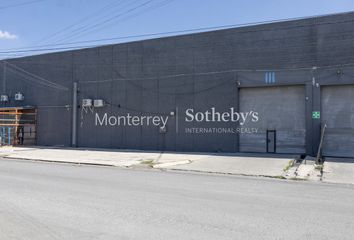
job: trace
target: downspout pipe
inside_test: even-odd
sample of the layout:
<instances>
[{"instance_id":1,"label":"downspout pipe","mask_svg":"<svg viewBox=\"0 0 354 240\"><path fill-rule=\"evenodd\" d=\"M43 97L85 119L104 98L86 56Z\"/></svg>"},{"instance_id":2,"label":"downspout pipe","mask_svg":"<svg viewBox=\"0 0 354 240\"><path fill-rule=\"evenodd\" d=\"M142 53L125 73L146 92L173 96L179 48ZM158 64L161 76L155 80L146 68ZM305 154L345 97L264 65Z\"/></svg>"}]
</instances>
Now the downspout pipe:
<instances>
[{"instance_id":1,"label":"downspout pipe","mask_svg":"<svg viewBox=\"0 0 354 240\"><path fill-rule=\"evenodd\" d=\"M73 93L72 110L72 133L71 146L73 147L77 147L77 110L78 106L77 101L78 89L77 82L74 82L73 85Z\"/></svg>"}]
</instances>

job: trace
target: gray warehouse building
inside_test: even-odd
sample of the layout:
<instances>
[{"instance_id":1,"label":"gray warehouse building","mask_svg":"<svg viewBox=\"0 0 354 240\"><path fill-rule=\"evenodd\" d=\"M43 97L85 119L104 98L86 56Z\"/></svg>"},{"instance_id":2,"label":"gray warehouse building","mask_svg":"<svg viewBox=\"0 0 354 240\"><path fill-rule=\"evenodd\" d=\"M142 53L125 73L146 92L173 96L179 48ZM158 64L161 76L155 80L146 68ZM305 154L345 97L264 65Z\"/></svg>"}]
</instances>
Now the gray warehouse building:
<instances>
[{"instance_id":1,"label":"gray warehouse building","mask_svg":"<svg viewBox=\"0 0 354 240\"><path fill-rule=\"evenodd\" d=\"M0 61L1 121L2 143L17 144L22 141L8 140L24 136L26 142L27 137L35 135L37 145L130 149L169 151L212 152L250 152L291 153L316 155L321 139L322 130L325 126L322 149L324 156L354 157L354 12L235 28L125 43L11 59Z\"/></svg>"}]
</instances>

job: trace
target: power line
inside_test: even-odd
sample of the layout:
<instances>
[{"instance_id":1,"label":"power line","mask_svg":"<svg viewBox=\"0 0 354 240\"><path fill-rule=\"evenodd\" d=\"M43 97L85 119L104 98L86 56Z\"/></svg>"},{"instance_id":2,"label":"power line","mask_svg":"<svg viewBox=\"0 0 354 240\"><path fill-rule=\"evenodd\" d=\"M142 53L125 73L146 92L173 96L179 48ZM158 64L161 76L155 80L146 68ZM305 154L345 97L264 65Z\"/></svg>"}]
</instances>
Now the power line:
<instances>
[{"instance_id":1,"label":"power line","mask_svg":"<svg viewBox=\"0 0 354 240\"><path fill-rule=\"evenodd\" d=\"M14 51L0 52L1 53L17 53L34 52L48 51L55 50L68 50L73 49L84 48L97 47L101 45L88 45L86 46L80 46L66 47L52 48L36 49Z\"/></svg>"},{"instance_id":2,"label":"power line","mask_svg":"<svg viewBox=\"0 0 354 240\"><path fill-rule=\"evenodd\" d=\"M113 26L117 26L115 25L124 21L125 21L143 14L147 12L164 6L170 3L175 0L164 0L164 1L156 3L156 4L151 6L144 9L148 4L153 2L147 1L149 2L144 3L139 6L126 11L116 18L101 24L93 27L87 27L80 32L78 32L72 36L62 41L61 42L70 40L87 35L93 32L97 32L100 31L105 28ZM144 8L142 9L136 13L134 13L134 11L139 9L140 8ZM117 23L113 22L113 20L119 20L119 22ZM132 14L125 17L123 16L129 14L131 13L133 13ZM119 17L124 17L122 18Z\"/></svg>"},{"instance_id":3,"label":"power line","mask_svg":"<svg viewBox=\"0 0 354 240\"><path fill-rule=\"evenodd\" d=\"M89 19L92 20L92 17L94 17L101 12L107 9L108 8L112 9L113 8L123 1L124 0L117 1L115 0L108 3L108 4L101 8L89 14L77 21L70 25L63 28L59 30L54 33L50 34L50 35L39 40L37 44L44 41L47 41L52 38L56 36L69 30L75 26L76 26L84 22Z\"/></svg>"},{"instance_id":4,"label":"power line","mask_svg":"<svg viewBox=\"0 0 354 240\"><path fill-rule=\"evenodd\" d=\"M215 71L201 72L191 73L175 74L158 76L150 77L125 78L124 77L120 78L107 79L103 80L83 81L79 81L79 83L84 84L104 83L124 81L132 81L153 80L184 77L192 76L196 76L213 75L229 73L248 72L277 72L290 71L313 70L313 67L300 67L298 68L293 68L271 69L231 69L219 71ZM329 65L320 66L316 66L316 69L333 69L337 68L342 67L354 66L354 63L349 63L345 64ZM203 79L203 81L208 81L204 79Z\"/></svg>"},{"instance_id":5,"label":"power line","mask_svg":"<svg viewBox=\"0 0 354 240\"><path fill-rule=\"evenodd\" d=\"M106 101L107 105L113 107L124 110L129 111L141 113L147 114L160 115L167 116L171 114L169 113L161 113L149 111L142 110L138 110L133 108L127 107L122 106L122 104L114 104Z\"/></svg>"},{"instance_id":6,"label":"power line","mask_svg":"<svg viewBox=\"0 0 354 240\"><path fill-rule=\"evenodd\" d=\"M86 25L80 25L67 32L67 33L62 36L58 36L60 37L53 43L56 44L60 41L62 41L69 37L86 28L91 25L96 24L101 21L110 17L112 17L112 14L115 14L114 15L130 6L130 5L134 5L135 3L141 1L139 0L136 0L132 1L128 1L128 3L120 2L120 4L113 6L106 12L101 12L106 14L103 14L105 15L99 14L95 17L89 20ZM119 6L119 10L115 8ZM112 13L111 10L114 10Z\"/></svg>"},{"instance_id":7,"label":"power line","mask_svg":"<svg viewBox=\"0 0 354 240\"><path fill-rule=\"evenodd\" d=\"M9 68L9 70L18 75L22 77L22 80L29 81L27 82L33 83L37 85L41 85L47 87L56 89L58 88L54 87L51 85L35 80L32 79L32 80L27 77L29 76L21 72L19 72L13 69Z\"/></svg>"},{"instance_id":8,"label":"power line","mask_svg":"<svg viewBox=\"0 0 354 240\"><path fill-rule=\"evenodd\" d=\"M76 49L80 47L76 46L73 46L75 47L52 48L42 49L38 49L24 50L14 51L0 52L0 55L5 54L9 56L16 55L15 53L37 52L40 52L48 50L61 50ZM294 51L298 49L303 49L317 46L317 41L311 41L313 42L309 42L305 45L300 43L301 44L297 44L287 45L285 46L287 52ZM333 41L326 44L326 47L330 48L331 47L335 47L339 44L337 43L342 43L353 42L354 38L349 38L347 39L339 40L335 42ZM235 53L239 54L251 52L249 51L257 51L258 49L254 47L247 47L249 48L242 47L244 48L235 50ZM269 47L263 47L262 50L264 52L268 51L279 50L279 46L271 46ZM81 46L81 48L87 48L98 47L101 45L90 45L86 46ZM255 41L251 44L249 44L254 46L257 42L263 42L266 40L257 40L259 41ZM229 51L225 51L222 53L232 52L234 51L227 50ZM271 39L272 43L273 42L277 39ZM297 37L290 37L290 39L294 39ZM286 38L285 38L281 40L286 40ZM307 39L306 37L302 39ZM279 57L278 60L280 60Z\"/></svg>"},{"instance_id":9,"label":"power line","mask_svg":"<svg viewBox=\"0 0 354 240\"><path fill-rule=\"evenodd\" d=\"M2 6L0 6L0 10L4 10L5 9L19 7L27 5L29 5L45 1L47 0L32 0L34 1L30 1L14 4Z\"/></svg>"},{"instance_id":10,"label":"power line","mask_svg":"<svg viewBox=\"0 0 354 240\"><path fill-rule=\"evenodd\" d=\"M190 92L163 92L149 89L140 85L133 83L133 81L150 80L157 80L165 78L174 78L190 76L200 76L220 74L227 73L250 72L260 72L273 71L277 72L282 71L307 70L313 70L313 67L302 67L304 68L299 68L273 69L269 70L263 69L258 70L254 69L231 69L222 71L204 72L191 73L187 74L182 74L168 75L152 77L132 78L126 78L112 79L93 81L78 81L82 84L97 83L103 83L121 81L128 81L136 87L142 89L140 90L157 92L161 94L180 95L205 92L223 85L227 83L233 83L232 81L228 80L202 90ZM10 66L14 67L19 70L26 73L32 77L39 78L42 82L38 83L45 86L55 88L62 90L69 90L65 87L57 84L38 76L23 69L19 67L9 63ZM321 66L315 68L317 69L325 69L336 68L340 67L353 66L354 63L348 63L344 64ZM312 80L308 80L301 83L308 82ZM18 74L25 77L22 73Z\"/></svg>"},{"instance_id":11,"label":"power line","mask_svg":"<svg viewBox=\"0 0 354 240\"><path fill-rule=\"evenodd\" d=\"M147 37L160 36L172 34L193 32L206 30L219 29L225 29L233 27L245 25L245 24L237 24L233 25L227 25L212 27L201 28L182 30L163 32L149 34L131 35L119 37L112 38L108 38L92 40L80 41L68 43L64 43L52 44L45 45L20 48L7 49L9 51L1 51L2 54L7 53L12 53L35 52L56 50L65 50L82 48L95 47L100 46L98 45L76 46L68 47L54 48L50 48L49 47L71 45L83 43L88 43L108 41L134 38ZM312 24L300 25L289 27L285 27L269 29L262 29L239 31L236 33L251 32L256 32L270 30L274 31L275 30L281 30L318 25L318 26L323 25L337 24L344 23L350 23L354 22L354 20L347 20L345 21L331 22ZM40 48L42 47L48 47L48 48ZM268 22L262 22L265 23L270 23Z\"/></svg>"},{"instance_id":12,"label":"power line","mask_svg":"<svg viewBox=\"0 0 354 240\"><path fill-rule=\"evenodd\" d=\"M11 67L15 69L17 71L12 71L20 75L26 79L30 81L32 80L30 80L26 78L26 75L32 77L30 78L35 79L31 82L34 82L42 85L60 90L68 90L68 88L59 84L55 83L44 78L28 71L14 64L10 63L6 61L6 65ZM9 70L12 70L10 67Z\"/></svg>"},{"instance_id":13,"label":"power line","mask_svg":"<svg viewBox=\"0 0 354 240\"><path fill-rule=\"evenodd\" d=\"M81 36L84 34L91 33L89 32L95 31L95 28L99 27L113 21L114 20L124 15L134 11L147 5L154 1L155 0L148 0L139 5L134 7L127 10L102 21L90 26L85 26L72 34L63 39L59 40L59 42L63 42L63 41L72 39L75 37Z\"/></svg>"}]
</instances>

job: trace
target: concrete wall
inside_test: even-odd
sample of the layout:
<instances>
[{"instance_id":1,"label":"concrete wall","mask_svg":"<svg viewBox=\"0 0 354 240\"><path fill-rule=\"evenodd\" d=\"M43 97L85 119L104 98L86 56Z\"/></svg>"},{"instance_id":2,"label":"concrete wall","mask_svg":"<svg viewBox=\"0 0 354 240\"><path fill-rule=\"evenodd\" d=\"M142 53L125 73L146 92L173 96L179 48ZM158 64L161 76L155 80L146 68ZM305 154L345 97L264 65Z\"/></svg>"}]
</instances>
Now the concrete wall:
<instances>
[{"instance_id":1,"label":"concrete wall","mask_svg":"<svg viewBox=\"0 0 354 240\"><path fill-rule=\"evenodd\" d=\"M25 73L10 66L6 67L6 77L2 77L1 92L13 96L17 90L25 94L25 101L20 103L12 101L5 106L29 105L38 106L38 145L60 145L69 146L71 142L71 107L64 107L72 103L72 82L79 82L79 102L84 98L100 98L111 104L103 109L96 110L101 113L106 112L113 115L136 114L156 114L167 115L178 108L182 114L186 108L193 108L197 111L204 111L212 107L224 112L231 108L239 109L239 88L303 85L306 97L305 113L306 143L306 153L311 154L316 152L319 141L321 121L310 118L312 111L320 111L321 105L320 85L353 84L353 68L344 64L354 63L353 32L354 13L317 18L216 31L113 45L87 49L8 60L8 63L29 72ZM78 109L78 146L162 150L195 151L213 151L234 152L239 150L239 136L232 134L185 134L182 130L186 127L215 127L215 123L206 122L202 124L188 123L179 118L178 134L175 116L171 116L166 133L162 135L157 127L95 127L94 122L94 115ZM67 90L59 89L45 84L29 74L32 74L64 86ZM275 72L275 82L265 83L265 75L268 71ZM218 123L216 127L234 128L236 123ZM344 74L337 74L337 69L342 69ZM1 66L0 76L5 75ZM312 70L313 66L323 67Z\"/></svg>"}]
</instances>

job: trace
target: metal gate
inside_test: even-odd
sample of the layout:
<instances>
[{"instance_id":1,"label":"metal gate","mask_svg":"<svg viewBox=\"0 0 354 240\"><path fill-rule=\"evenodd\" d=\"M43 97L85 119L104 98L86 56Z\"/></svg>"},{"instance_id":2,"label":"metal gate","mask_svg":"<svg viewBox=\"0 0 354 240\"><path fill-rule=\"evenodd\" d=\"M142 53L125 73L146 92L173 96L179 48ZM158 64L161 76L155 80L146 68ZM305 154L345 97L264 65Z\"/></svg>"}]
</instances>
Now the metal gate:
<instances>
[{"instance_id":1,"label":"metal gate","mask_svg":"<svg viewBox=\"0 0 354 240\"><path fill-rule=\"evenodd\" d=\"M327 126L323 142L323 156L348 157L354 157L354 85L348 85L346 86L325 86L321 88L321 122L322 126L326 125Z\"/></svg>"},{"instance_id":2,"label":"metal gate","mask_svg":"<svg viewBox=\"0 0 354 240\"><path fill-rule=\"evenodd\" d=\"M240 112L246 112L251 111L258 112L259 120L256 122L248 122L244 127L256 128L258 133L240 134L240 143L239 148L241 152L255 152L300 153L305 153L305 138L306 132L305 121L305 86L277 86L275 87L267 87L245 88L240 89L240 96L239 100L240 108ZM270 134L273 139L270 139Z\"/></svg>"}]
</instances>

